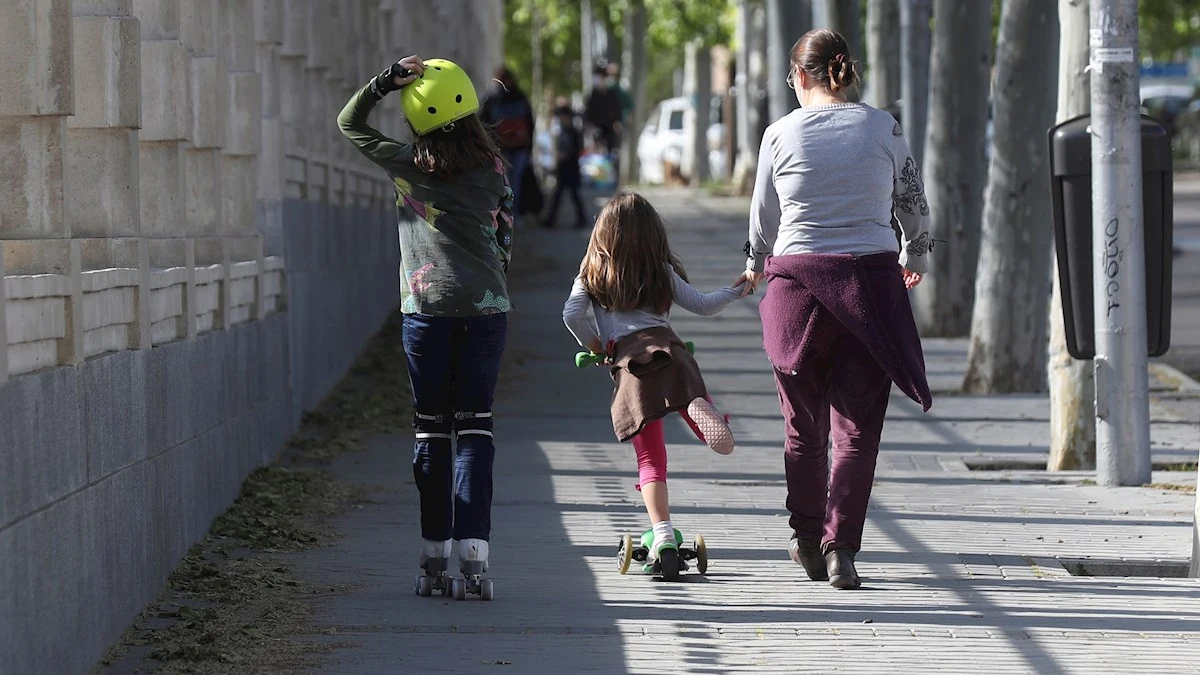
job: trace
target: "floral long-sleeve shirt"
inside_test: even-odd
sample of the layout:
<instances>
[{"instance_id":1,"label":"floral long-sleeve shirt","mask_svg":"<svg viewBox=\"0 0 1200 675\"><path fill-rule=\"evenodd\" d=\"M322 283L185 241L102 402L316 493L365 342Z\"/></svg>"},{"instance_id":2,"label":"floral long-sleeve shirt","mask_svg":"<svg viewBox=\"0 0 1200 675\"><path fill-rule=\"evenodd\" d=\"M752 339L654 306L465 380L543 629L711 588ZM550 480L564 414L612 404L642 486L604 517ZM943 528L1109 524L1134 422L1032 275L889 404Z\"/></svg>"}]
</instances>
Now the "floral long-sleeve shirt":
<instances>
[{"instance_id":1,"label":"floral long-sleeve shirt","mask_svg":"<svg viewBox=\"0 0 1200 675\"><path fill-rule=\"evenodd\" d=\"M398 230L401 255L401 312L443 316L472 316L508 312L511 307L506 281L513 226L513 197L501 159L449 180L440 180L415 166L412 145L395 141L368 125L367 118L379 100L366 85L351 98L337 118L340 131L360 152L385 170L394 184L399 218Z\"/></svg>"}]
</instances>

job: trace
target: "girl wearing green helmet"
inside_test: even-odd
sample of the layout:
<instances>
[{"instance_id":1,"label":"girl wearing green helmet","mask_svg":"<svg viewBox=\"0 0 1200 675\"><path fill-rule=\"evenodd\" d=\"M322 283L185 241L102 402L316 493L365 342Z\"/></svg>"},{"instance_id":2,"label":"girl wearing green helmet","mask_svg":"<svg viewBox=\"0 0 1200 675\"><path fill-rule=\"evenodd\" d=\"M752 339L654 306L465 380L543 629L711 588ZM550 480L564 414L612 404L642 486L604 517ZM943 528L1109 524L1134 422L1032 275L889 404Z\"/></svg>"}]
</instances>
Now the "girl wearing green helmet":
<instances>
[{"instance_id":1,"label":"girl wearing green helmet","mask_svg":"<svg viewBox=\"0 0 1200 675\"><path fill-rule=\"evenodd\" d=\"M339 129L363 154L386 171L394 185L399 215L398 238L402 261L401 310L404 314L403 337L415 407L414 477L420 493L423 546L416 591L424 596L435 590L461 598L469 591L491 599L491 581L480 578L487 568L494 451L491 410L505 341L510 303L506 280L512 233L512 196L499 150L477 116L480 101L468 74L451 61L410 56L397 62L372 79L351 98L338 117ZM415 140L406 144L385 136L366 122L371 111L383 97L397 89ZM458 541L462 578L447 577L447 562L454 540Z\"/></svg>"}]
</instances>

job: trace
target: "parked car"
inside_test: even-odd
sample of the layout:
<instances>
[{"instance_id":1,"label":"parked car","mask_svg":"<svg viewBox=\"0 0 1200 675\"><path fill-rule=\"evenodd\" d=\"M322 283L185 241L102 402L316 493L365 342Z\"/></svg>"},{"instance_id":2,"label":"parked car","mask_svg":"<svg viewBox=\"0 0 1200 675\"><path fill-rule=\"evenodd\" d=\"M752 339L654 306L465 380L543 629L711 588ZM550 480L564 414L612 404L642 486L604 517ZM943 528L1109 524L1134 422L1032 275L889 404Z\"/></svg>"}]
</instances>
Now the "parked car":
<instances>
[{"instance_id":1,"label":"parked car","mask_svg":"<svg viewBox=\"0 0 1200 675\"><path fill-rule=\"evenodd\" d=\"M677 97L664 100L652 109L638 138L637 151L640 180L645 183L660 184L665 182L664 162L679 166L682 162L685 138L685 113L690 104L688 97ZM724 155L722 146L724 134L720 113L720 97L714 97L709 120L713 120L706 132L709 155L710 174L716 179L724 176Z\"/></svg>"},{"instance_id":2,"label":"parked car","mask_svg":"<svg viewBox=\"0 0 1200 675\"><path fill-rule=\"evenodd\" d=\"M1196 97L1196 89L1190 85L1172 84L1143 85L1140 94L1143 111L1147 114L1159 120L1166 128L1169 136L1174 136L1176 118L1186 110L1189 105Z\"/></svg>"},{"instance_id":3,"label":"parked car","mask_svg":"<svg viewBox=\"0 0 1200 675\"><path fill-rule=\"evenodd\" d=\"M1175 157L1178 164L1184 167L1195 168L1200 168L1200 97L1190 103L1174 120L1174 129L1175 133L1172 141Z\"/></svg>"}]
</instances>

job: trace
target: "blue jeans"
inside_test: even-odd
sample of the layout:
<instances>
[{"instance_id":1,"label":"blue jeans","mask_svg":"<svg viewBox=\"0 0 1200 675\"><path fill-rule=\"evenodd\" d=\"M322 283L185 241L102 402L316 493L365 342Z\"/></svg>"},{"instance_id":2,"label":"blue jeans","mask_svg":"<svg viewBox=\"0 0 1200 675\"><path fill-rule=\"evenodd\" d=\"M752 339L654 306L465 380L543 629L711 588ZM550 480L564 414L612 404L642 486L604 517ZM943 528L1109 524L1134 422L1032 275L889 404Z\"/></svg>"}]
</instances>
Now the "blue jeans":
<instances>
[{"instance_id":1,"label":"blue jeans","mask_svg":"<svg viewBox=\"0 0 1200 675\"><path fill-rule=\"evenodd\" d=\"M508 165L507 175L513 195L514 213L520 212L522 180L531 154L529 150L513 150L504 152L505 161Z\"/></svg>"},{"instance_id":2,"label":"blue jeans","mask_svg":"<svg viewBox=\"0 0 1200 675\"><path fill-rule=\"evenodd\" d=\"M434 540L477 538L486 540L490 537L494 449L491 409L506 337L507 317L504 313L473 317L439 317L417 314L404 315L403 338L414 402L414 428L416 432L413 465L414 477L420 494L422 538ZM457 454L452 446L452 439L457 438Z\"/></svg>"}]
</instances>

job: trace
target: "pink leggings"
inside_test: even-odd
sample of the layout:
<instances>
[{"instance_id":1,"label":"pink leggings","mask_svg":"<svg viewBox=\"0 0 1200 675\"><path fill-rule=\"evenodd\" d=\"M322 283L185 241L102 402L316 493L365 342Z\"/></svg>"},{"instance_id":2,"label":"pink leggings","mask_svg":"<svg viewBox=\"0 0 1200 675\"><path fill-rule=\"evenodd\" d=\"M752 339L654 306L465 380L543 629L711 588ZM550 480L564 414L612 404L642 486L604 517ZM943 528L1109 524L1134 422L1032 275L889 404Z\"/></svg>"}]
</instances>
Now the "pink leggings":
<instances>
[{"instance_id":1,"label":"pink leggings","mask_svg":"<svg viewBox=\"0 0 1200 675\"><path fill-rule=\"evenodd\" d=\"M636 486L640 491L642 484L654 482L666 482L667 458L662 418L646 424L640 432L631 439L633 445L636 452L639 474L639 480ZM697 438L703 441L703 437L699 429L691 418L687 414L685 409L678 412L687 423Z\"/></svg>"}]
</instances>

